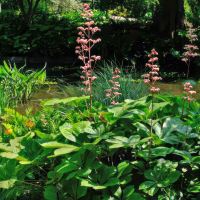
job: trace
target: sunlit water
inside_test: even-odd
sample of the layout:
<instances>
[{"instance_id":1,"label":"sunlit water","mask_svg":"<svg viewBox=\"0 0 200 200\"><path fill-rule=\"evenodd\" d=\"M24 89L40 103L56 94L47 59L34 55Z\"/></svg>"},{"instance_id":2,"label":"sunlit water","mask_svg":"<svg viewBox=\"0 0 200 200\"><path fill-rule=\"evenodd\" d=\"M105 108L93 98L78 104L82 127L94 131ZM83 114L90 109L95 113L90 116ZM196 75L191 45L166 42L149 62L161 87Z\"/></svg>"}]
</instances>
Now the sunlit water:
<instances>
[{"instance_id":1,"label":"sunlit water","mask_svg":"<svg viewBox=\"0 0 200 200\"><path fill-rule=\"evenodd\" d=\"M45 86L41 88L38 92L34 93L30 101L23 105L19 105L17 109L19 112L24 113L26 109L30 108L34 111L33 112L37 111L40 107L41 103L41 101L43 101L54 98L66 98L72 96L76 96L80 95L80 88L71 85L69 86L53 84L51 85ZM160 83L158 84L160 88L161 93L165 94L178 95L182 95L183 93L183 82L175 82L171 83ZM200 83L199 83L195 85L194 88L197 92L196 99L200 99Z\"/></svg>"}]
</instances>

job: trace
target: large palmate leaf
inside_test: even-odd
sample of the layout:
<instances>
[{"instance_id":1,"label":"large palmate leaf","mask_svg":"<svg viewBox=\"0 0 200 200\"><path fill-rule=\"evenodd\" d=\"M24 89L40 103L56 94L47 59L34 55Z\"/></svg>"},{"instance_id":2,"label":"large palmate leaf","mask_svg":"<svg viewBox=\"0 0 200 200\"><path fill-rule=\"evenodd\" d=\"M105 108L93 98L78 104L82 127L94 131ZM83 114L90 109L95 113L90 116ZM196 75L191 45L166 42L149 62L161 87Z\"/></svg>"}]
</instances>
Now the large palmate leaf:
<instances>
[{"instance_id":1,"label":"large palmate leaf","mask_svg":"<svg viewBox=\"0 0 200 200\"><path fill-rule=\"evenodd\" d=\"M140 190L144 190L143 191L151 196L153 196L157 193L160 188L164 188L169 186L176 182L179 178L181 174L177 169L176 171L177 164L172 162L163 160L159 160L157 164L153 169L149 169L144 172L144 175L147 180L148 181L143 182L139 187Z\"/></svg>"},{"instance_id":2,"label":"large palmate leaf","mask_svg":"<svg viewBox=\"0 0 200 200\"><path fill-rule=\"evenodd\" d=\"M148 158L151 157L149 158L163 157L167 156L167 155L172 153L176 150L172 147L171 148L165 147L155 147L157 148L153 148L149 150L147 150L147 149L139 151L138 155L146 160L150 159Z\"/></svg>"},{"instance_id":3,"label":"large palmate leaf","mask_svg":"<svg viewBox=\"0 0 200 200\"><path fill-rule=\"evenodd\" d=\"M140 141L140 136L138 135L135 135L131 136L128 138L121 136L116 136L112 138L114 139L108 139L106 140L108 143L112 143L111 144L109 147L110 149L121 148L121 147L128 148L128 147L135 148L138 143L139 145Z\"/></svg>"},{"instance_id":4,"label":"large palmate leaf","mask_svg":"<svg viewBox=\"0 0 200 200\"><path fill-rule=\"evenodd\" d=\"M87 121L81 121L73 124L71 124L67 122L59 128L63 136L67 139L71 141L76 142L76 136L77 136L82 133L87 133L94 134L95 132L92 127L91 124L91 122Z\"/></svg>"},{"instance_id":5,"label":"large palmate leaf","mask_svg":"<svg viewBox=\"0 0 200 200\"><path fill-rule=\"evenodd\" d=\"M178 118L174 117L168 117L164 122L162 128L158 123L153 126L155 127L153 127L157 136L162 140L167 143L172 144L177 144L179 143L186 138L191 136L190 135L192 130L190 126L186 126L183 121Z\"/></svg>"}]
</instances>

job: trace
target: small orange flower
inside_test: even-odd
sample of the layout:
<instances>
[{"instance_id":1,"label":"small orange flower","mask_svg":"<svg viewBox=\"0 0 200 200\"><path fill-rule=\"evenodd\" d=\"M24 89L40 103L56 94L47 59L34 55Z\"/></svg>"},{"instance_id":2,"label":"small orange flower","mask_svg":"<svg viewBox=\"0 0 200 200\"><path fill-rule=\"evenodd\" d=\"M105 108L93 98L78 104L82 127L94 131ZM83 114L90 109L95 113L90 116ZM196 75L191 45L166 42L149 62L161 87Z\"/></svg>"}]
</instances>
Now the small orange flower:
<instances>
[{"instance_id":1,"label":"small orange flower","mask_svg":"<svg viewBox=\"0 0 200 200\"><path fill-rule=\"evenodd\" d=\"M6 129L5 132L5 134L10 135L14 132L13 131L10 127L10 129Z\"/></svg>"},{"instance_id":2,"label":"small orange flower","mask_svg":"<svg viewBox=\"0 0 200 200\"><path fill-rule=\"evenodd\" d=\"M32 120L27 120L25 123L26 127L28 128L32 128L36 125L35 124Z\"/></svg>"}]
</instances>

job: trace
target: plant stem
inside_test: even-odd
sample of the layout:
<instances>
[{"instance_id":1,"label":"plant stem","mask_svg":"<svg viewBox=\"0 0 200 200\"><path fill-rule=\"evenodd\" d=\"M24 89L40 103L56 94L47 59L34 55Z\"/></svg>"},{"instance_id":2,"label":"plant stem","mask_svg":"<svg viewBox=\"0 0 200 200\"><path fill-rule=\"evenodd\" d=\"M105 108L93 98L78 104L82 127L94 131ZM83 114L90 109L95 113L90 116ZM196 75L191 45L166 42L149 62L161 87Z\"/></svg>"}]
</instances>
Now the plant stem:
<instances>
[{"instance_id":1,"label":"plant stem","mask_svg":"<svg viewBox=\"0 0 200 200\"><path fill-rule=\"evenodd\" d=\"M184 109L185 101L185 99L183 103L182 110L181 117L183 117Z\"/></svg>"},{"instance_id":2,"label":"plant stem","mask_svg":"<svg viewBox=\"0 0 200 200\"><path fill-rule=\"evenodd\" d=\"M151 152L152 142L153 128L153 119L151 115L151 120L150 124L151 128L150 131L150 137L149 150L149 158L151 156ZM154 101L152 100L154 100L154 96L152 92L152 96L151 109L151 114L153 114L154 107L153 106Z\"/></svg>"},{"instance_id":3,"label":"plant stem","mask_svg":"<svg viewBox=\"0 0 200 200\"><path fill-rule=\"evenodd\" d=\"M190 58L189 61L187 63L187 78L188 80L190 69Z\"/></svg>"}]
</instances>

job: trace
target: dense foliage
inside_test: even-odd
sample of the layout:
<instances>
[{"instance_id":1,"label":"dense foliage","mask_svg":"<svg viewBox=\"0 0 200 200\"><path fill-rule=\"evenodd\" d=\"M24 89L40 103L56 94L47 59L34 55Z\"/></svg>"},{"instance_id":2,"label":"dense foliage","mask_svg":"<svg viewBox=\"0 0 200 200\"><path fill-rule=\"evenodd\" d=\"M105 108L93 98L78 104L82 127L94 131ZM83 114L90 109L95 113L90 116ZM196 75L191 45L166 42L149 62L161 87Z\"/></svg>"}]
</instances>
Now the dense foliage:
<instances>
[{"instance_id":1,"label":"dense foliage","mask_svg":"<svg viewBox=\"0 0 200 200\"><path fill-rule=\"evenodd\" d=\"M163 70L158 61L161 56L166 60L169 54L180 60L181 68L185 64L187 68L187 79L192 73L194 58L199 57L198 38L198 29L188 22L188 31L182 30L178 32L177 28L183 28L184 10L187 18L198 26L197 18L198 12L196 1L173 0L168 4L163 0L147 0L105 1L91 1L92 11L89 4L84 4L81 11L80 1L72 0L63 1L59 0L46 1L42 0L13 0L9 2L1 1L4 10L0 14L0 34L1 52L5 55L45 55L49 56L62 55L67 52L70 57L74 55L75 40L78 44L75 51L82 63L81 69L82 91L84 96L45 100L33 108L24 109L22 113L17 111L16 106L23 105L30 99L31 95L46 80L46 73L43 69L39 71L25 71L23 67L19 69L15 66L4 62L0 69L0 200L34 200L38 199L51 200L194 200L200 199L200 101L195 99L196 92L194 81L188 80L183 84L181 96L159 94ZM127 63L125 67L120 67L112 63L104 63L103 69L97 70L96 62L101 60L101 56L97 56L100 50L104 51L103 58L112 49L114 55L118 56L117 51L121 52ZM133 47L130 37L140 38L141 24L148 30L153 30L154 37L147 32L148 38L140 44L141 50L137 45ZM136 60L130 53L136 48L134 56L141 60L141 67L147 61L143 81L137 80L138 76L136 72ZM167 50L158 53L154 47L144 59L145 49L146 44L149 50L153 43ZM140 30L137 34L129 27L139 23ZM101 39L105 40L100 48L92 49ZM157 29L152 28L156 26L156 20L161 38L155 37ZM70 92L74 94L73 88L69 88ZM101 36L99 25L103 29ZM178 44L174 43L174 39L178 39ZM147 28L149 21L152 27ZM183 40L185 45L182 53ZM164 15L160 15L163 8ZM162 40L167 37L172 39ZM156 11L159 5L158 14Z\"/></svg>"},{"instance_id":2,"label":"dense foliage","mask_svg":"<svg viewBox=\"0 0 200 200\"><path fill-rule=\"evenodd\" d=\"M0 188L1 200L18 199L34 199L38 198L50 200L65 199L106 199L122 199L126 200L139 199L175 199L194 200L199 199L200 186L199 173L199 161L200 105L197 101L186 105L182 108L184 101L179 97L157 96L154 102L154 111L151 110L151 97L145 97L139 100L127 100L123 103L114 106L106 107L95 101L91 112L87 109L86 104L88 97L73 97L66 99L55 99L44 102L41 111L34 115L28 113L24 116L8 108L3 118L3 128L1 132L0 155ZM153 118L153 124L150 123Z\"/></svg>"},{"instance_id":3,"label":"dense foliage","mask_svg":"<svg viewBox=\"0 0 200 200\"><path fill-rule=\"evenodd\" d=\"M30 71L32 70L26 71L22 68L18 69L15 64L14 66L5 62L0 67L0 116L5 108L8 107L16 107L18 104L27 102L35 91L40 88L41 85L45 83L46 76L46 72L44 69L37 71Z\"/></svg>"}]
</instances>

